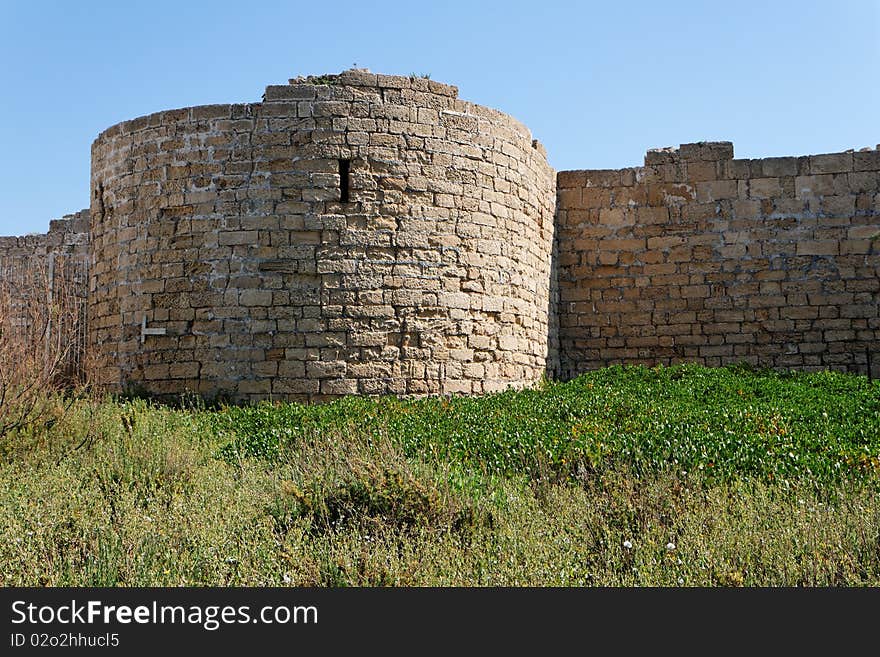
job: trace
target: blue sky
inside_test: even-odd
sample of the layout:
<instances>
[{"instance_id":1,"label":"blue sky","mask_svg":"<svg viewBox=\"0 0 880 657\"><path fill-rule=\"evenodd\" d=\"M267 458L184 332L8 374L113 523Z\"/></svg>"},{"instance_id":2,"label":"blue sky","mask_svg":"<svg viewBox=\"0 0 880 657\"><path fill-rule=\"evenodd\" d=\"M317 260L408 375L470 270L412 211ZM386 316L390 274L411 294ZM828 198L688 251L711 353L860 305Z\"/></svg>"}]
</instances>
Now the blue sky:
<instances>
[{"instance_id":1,"label":"blue sky","mask_svg":"<svg viewBox=\"0 0 880 657\"><path fill-rule=\"evenodd\" d=\"M725 2L457 2L373 2L183 1L117 2L2 0L0 4L0 124L2 128L0 235L45 231L50 220L88 205L90 144L100 131L114 123L162 109L200 104L259 101L265 86L300 75L338 72L353 65L388 74L430 74L432 79L457 85L462 98L500 109L522 120L547 147L551 164L557 169L614 168L641 164L646 148L703 140L733 140L737 157L796 155L838 151L880 144L880 2L839 0L825 2L751 1Z\"/></svg>"}]
</instances>

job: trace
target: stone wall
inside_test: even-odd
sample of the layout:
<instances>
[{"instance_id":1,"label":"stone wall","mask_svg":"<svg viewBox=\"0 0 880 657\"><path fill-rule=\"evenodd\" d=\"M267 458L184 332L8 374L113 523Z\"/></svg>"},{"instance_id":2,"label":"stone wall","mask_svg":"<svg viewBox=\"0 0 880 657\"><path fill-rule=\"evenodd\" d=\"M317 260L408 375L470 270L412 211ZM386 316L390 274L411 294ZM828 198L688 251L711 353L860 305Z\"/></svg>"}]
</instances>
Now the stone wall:
<instances>
[{"instance_id":1,"label":"stone wall","mask_svg":"<svg viewBox=\"0 0 880 657\"><path fill-rule=\"evenodd\" d=\"M160 396L191 392L243 401L269 398L318 402L347 394L480 393L536 383L545 373L563 378L614 363L668 364L690 360L712 366L742 361L777 368L866 370L870 359L880 377L880 150L754 160L734 159L730 142L705 142L649 151L641 168L554 172L526 127L505 114L458 99L456 88L425 79L378 75L355 69L337 75L303 78L267 87L261 103L204 106L165 111L118 124L99 134L92 147L91 209L53 222L47 235L0 239L0 275L58 258L90 265L77 274L76 295L88 298L90 360L93 378L117 389L135 387Z\"/></svg>"},{"instance_id":2,"label":"stone wall","mask_svg":"<svg viewBox=\"0 0 880 657\"><path fill-rule=\"evenodd\" d=\"M350 71L338 76L291 80L291 84L267 87L263 103L197 107L162 112L119 124L100 134L92 147L92 273L90 297L91 343L107 363L100 378L118 387L141 386L158 395L190 391L242 400L265 398L320 400L351 393L479 393L536 382L546 371L549 347L551 254L554 233L555 177L542 148L523 125L502 113L457 99L457 88L427 80Z\"/></svg>"},{"instance_id":3,"label":"stone wall","mask_svg":"<svg viewBox=\"0 0 880 657\"><path fill-rule=\"evenodd\" d=\"M614 170L566 171L559 173L557 226L559 259L560 374L566 378L583 371L615 363L666 364L688 360L712 366L741 361L778 368L866 370L867 350L872 351L876 376L880 358L880 150L754 160L733 159L732 143L683 144L680 148L649 151L643 167Z\"/></svg>"},{"instance_id":4,"label":"stone wall","mask_svg":"<svg viewBox=\"0 0 880 657\"><path fill-rule=\"evenodd\" d=\"M42 299L48 290L55 288L84 301L88 294L89 220L89 210L83 210L52 220L47 233L0 237L0 278L13 293L21 299ZM30 289L36 286L38 290Z\"/></svg>"},{"instance_id":5,"label":"stone wall","mask_svg":"<svg viewBox=\"0 0 880 657\"><path fill-rule=\"evenodd\" d=\"M51 253L85 261L88 257L89 225L89 210L85 209L51 221L48 232L21 236L0 236L0 259L7 261L14 259L33 262L35 258L42 261Z\"/></svg>"},{"instance_id":6,"label":"stone wall","mask_svg":"<svg viewBox=\"0 0 880 657\"><path fill-rule=\"evenodd\" d=\"M62 369L67 374L78 378L83 372L83 363L86 352L86 302L88 294L88 267L89 211L84 210L51 221L48 233L0 238L0 330L11 331L12 340L30 343L35 339L45 339L45 331L49 332L48 343L64 350Z\"/></svg>"}]
</instances>

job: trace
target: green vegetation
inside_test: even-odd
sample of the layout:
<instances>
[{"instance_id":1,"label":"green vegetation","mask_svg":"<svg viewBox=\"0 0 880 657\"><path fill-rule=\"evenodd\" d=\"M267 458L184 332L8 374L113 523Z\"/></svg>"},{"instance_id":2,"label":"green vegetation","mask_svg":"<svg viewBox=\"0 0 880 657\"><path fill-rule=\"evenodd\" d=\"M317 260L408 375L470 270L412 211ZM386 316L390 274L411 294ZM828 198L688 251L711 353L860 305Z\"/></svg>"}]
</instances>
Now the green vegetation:
<instances>
[{"instance_id":1,"label":"green vegetation","mask_svg":"<svg viewBox=\"0 0 880 657\"><path fill-rule=\"evenodd\" d=\"M475 398L350 398L320 406L265 403L248 407L164 407L141 400L79 400L60 421L8 435L0 445L0 585L723 585L880 585L880 383L843 373L785 374L736 367L715 369L678 365L671 368L606 368L569 382Z\"/></svg>"},{"instance_id":2,"label":"green vegetation","mask_svg":"<svg viewBox=\"0 0 880 657\"><path fill-rule=\"evenodd\" d=\"M320 75L318 76L309 76L305 79L307 84L318 85L331 85L335 83L339 75Z\"/></svg>"}]
</instances>

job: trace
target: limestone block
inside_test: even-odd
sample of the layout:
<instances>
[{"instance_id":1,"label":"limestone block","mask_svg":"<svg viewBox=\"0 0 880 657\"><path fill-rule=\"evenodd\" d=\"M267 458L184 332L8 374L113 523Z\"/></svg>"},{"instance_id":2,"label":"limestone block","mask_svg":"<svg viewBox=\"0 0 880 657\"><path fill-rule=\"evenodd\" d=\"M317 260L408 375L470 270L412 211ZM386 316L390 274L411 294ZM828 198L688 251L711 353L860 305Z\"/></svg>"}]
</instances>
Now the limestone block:
<instances>
[{"instance_id":1,"label":"limestone block","mask_svg":"<svg viewBox=\"0 0 880 657\"><path fill-rule=\"evenodd\" d=\"M837 153L833 154L827 154L810 156L810 172L814 175L836 173L845 173L853 170L853 154L849 153Z\"/></svg>"}]
</instances>

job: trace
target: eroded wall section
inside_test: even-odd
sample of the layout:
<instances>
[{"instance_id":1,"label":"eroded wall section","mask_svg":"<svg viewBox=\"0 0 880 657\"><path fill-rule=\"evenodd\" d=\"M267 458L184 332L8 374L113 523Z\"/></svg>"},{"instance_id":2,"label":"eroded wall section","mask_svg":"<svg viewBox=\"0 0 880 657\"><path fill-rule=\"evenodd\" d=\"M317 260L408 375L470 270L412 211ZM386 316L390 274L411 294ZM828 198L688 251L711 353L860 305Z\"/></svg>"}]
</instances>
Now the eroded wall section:
<instances>
[{"instance_id":1,"label":"eroded wall section","mask_svg":"<svg viewBox=\"0 0 880 657\"><path fill-rule=\"evenodd\" d=\"M30 263L35 266L44 266L49 254L85 262L88 257L89 227L89 211L85 209L51 221L47 233L37 233L20 236L0 236L0 259L9 262L15 259Z\"/></svg>"},{"instance_id":2,"label":"eroded wall section","mask_svg":"<svg viewBox=\"0 0 880 657\"><path fill-rule=\"evenodd\" d=\"M86 310L88 287L88 274L89 210L82 210L50 222L49 232L15 237L0 237L0 332L9 332L4 337L31 343L35 340L46 340L60 358L62 373L78 378L82 375L87 347Z\"/></svg>"},{"instance_id":3,"label":"eroded wall section","mask_svg":"<svg viewBox=\"0 0 880 657\"><path fill-rule=\"evenodd\" d=\"M880 155L879 150L754 160L734 159L730 142L684 144L678 149L649 150L643 167L616 170L566 171L558 174L558 214L560 366L562 377L615 363L667 364L686 360L713 366L740 361L780 368L831 368L865 372L869 351L873 356L875 376L880 366Z\"/></svg>"}]
</instances>

